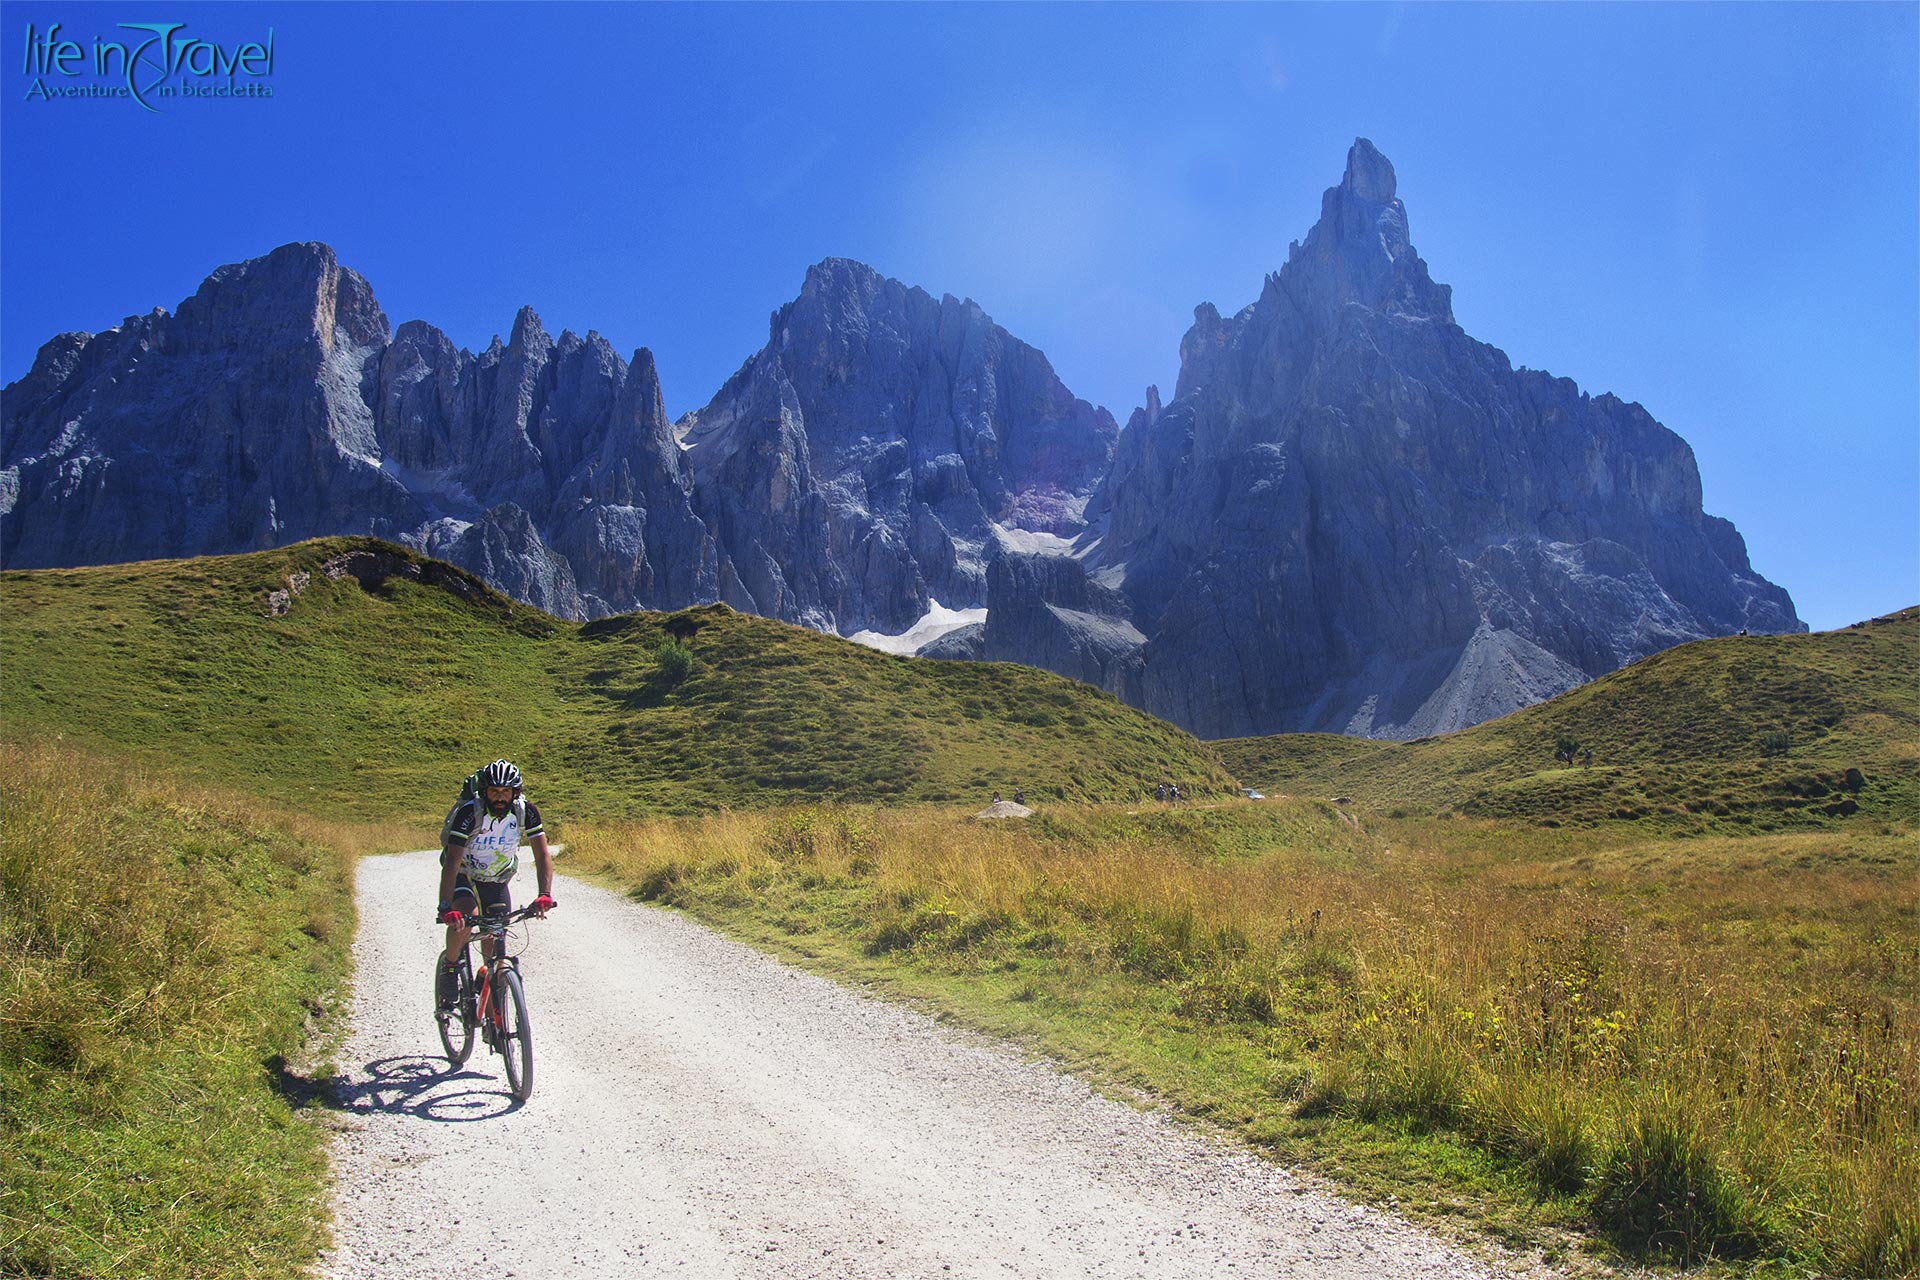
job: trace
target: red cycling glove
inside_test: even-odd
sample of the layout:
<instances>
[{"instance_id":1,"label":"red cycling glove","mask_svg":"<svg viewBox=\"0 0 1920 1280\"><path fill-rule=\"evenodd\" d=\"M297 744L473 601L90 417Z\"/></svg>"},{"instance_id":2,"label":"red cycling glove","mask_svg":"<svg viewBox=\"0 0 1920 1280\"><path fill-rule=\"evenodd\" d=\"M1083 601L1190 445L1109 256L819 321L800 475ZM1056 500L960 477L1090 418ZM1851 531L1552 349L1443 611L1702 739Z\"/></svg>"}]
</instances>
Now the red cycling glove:
<instances>
[{"instance_id":1,"label":"red cycling glove","mask_svg":"<svg viewBox=\"0 0 1920 1280\"><path fill-rule=\"evenodd\" d=\"M553 898L545 893L535 899L530 905L539 917L544 918L546 912L554 908L557 904Z\"/></svg>"}]
</instances>

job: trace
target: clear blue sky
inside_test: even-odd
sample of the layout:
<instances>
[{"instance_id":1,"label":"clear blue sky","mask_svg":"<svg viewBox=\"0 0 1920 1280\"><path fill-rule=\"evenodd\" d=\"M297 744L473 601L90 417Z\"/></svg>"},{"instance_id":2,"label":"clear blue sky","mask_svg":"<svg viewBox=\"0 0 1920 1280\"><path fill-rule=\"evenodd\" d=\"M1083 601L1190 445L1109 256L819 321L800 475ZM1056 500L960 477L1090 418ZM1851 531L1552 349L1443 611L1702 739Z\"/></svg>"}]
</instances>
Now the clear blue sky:
<instances>
[{"instance_id":1,"label":"clear blue sky","mask_svg":"<svg viewBox=\"0 0 1920 1280\"><path fill-rule=\"evenodd\" d=\"M1761 572L1786 587L1816 629L1920 602L1920 9L1913 4L1251 5L198 5L0 4L0 379L19 378L46 337L180 302L211 269L301 238L323 240L370 280L391 321L426 318L477 351L530 302L552 331L597 329L623 351L654 349L672 414L699 407L766 337L766 320L821 257L852 256L931 292L968 296L1050 358L1068 386L1125 419L1149 382L1172 394L1179 340L1201 300L1237 311L1310 226L1354 136L1369 136L1395 164L1414 239L1468 332L1524 363L1639 402L1695 447L1709 510L1737 523ZM153 114L124 99L27 100L26 27L54 24L87 47L125 22L171 22L225 50L275 32L271 99L180 100Z\"/></svg>"}]
</instances>

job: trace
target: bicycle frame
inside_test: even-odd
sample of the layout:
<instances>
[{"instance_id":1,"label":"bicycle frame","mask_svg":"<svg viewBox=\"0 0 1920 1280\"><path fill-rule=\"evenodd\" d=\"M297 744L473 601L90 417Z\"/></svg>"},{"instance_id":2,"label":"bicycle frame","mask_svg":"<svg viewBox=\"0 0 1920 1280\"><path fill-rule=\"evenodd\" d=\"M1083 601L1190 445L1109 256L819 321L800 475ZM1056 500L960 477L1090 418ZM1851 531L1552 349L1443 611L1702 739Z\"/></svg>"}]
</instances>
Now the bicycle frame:
<instances>
[{"instance_id":1,"label":"bicycle frame","mask_svg":"<svg viewBox=\"0 0 1920 1280\"><path fill-rule=\"evenodd\" d=\"M476 1028L489 1048L504 1059L511 1092L522 1102L530 1095L532 1084L532 1050L531 1027L516 955L507 950L509 926L536 914L535 908L526 907L510 913L463 915L465 926L483 942L483 963L476 969L471 962L471 935L456 964L458 990L454 1012L436 1014L444 1047L450 1060L457 1065L466 1062Z\"/></svg>"},{"instance_id":2,"label":"bicycle frame","mask_svg":"<svg viewBox=\"0 0 1920 1280\"><path fill-rule=\"evenodd\" d=\"M462 917L474 936L468 940L469 952L474 941L482 941L482 964L471 971L477 984L472 1007L475 1022L483 1031L492 1047L493 1034L500 1026L501 1011L494 997L494 975L504 966L518 972L517 955L508 953L506 947L509 926L536 914L532 907L524 907L508 914L487 915L467 913ZM486 941L492 941L492 958L486 958Z\"/></svg>"}]
</instances>

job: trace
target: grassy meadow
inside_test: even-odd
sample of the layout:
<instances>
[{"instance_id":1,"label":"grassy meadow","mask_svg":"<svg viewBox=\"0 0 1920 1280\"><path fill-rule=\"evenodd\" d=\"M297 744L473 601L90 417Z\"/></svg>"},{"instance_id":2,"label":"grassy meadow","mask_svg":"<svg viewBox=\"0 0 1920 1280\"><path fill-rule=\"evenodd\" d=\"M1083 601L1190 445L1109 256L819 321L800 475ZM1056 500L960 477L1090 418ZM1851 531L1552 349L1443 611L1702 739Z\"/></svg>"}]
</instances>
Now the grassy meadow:
<instances>
[{"instance_id":1,"label":"grassy meadow","mask_svg":"<svg viewBox=\"0 0 1920 1280\"><path fill-rule=\"evenodd\" d=\"M1020 787L1032 798L1117 801L1171 779L1206 794L1227 794L1235 784L1213 753L1189 735L1085 685L1014 664L920 662L718 606L573 624L509 601L461 571L365 538L320 540L251 555L0 574L0 701L15 732L57 732L173 772L297 806L377 821L413 819L431 836L443 815L447 783L496 755L515 759L554 815L634 816L834 799L897 803L967 801ZM356 555L400 569L368 582L324 568ZM269 594L304 574L306 585L280 616L270 616Z\"/></svg>"},{"instance_id":2,"label":"grassy meadow","mask_svg":"<svg viewBox=\"0 0 1920 1280\"><path fill-rule=\"evenodd\" d=\"M1446 1215L1556 1260L1591 1255L1784 1275L1911 1276L1920 1265L1920 959L1913 829L1883 822L1851 830L1680 842L1628 828L1575 833L1479 819L1358 820L1323 802L1287 801L1182 809L1065 808L1016 825L930 811L822 808L592 827L576 832L572 861L816 967L886 987L1157 1096L1418 1216Z\"/></svg>"},{"instance_id":3,"label":"grassy meadow","mask_svg":"<svg viewBox=\"0 0 1920 1280\"><path fill-rule=\"evenodd\" d=\"M1628 822L1675 835L1737 835L1829 827L1860 813L1920 815L1920 717L1916 716L1916 682L1920 680L1920 608L1815 635L1729 637L1676 646L1551 700L1459 733L1400 744L1318 734L1230 740L1210 744L1243 783L1266 790L1328 797L1342 795L1377 810L1515 818L1550 827ZM1576 764L1555 759L1562 744L1577 749Z\"/></svg>"},{"instance_id":4,"label":"grassy meadow","mask_svg":"<svg viewBox=\"0 0 1920 1280\"><path fill-rule=\"evenodd\" d=\"M9 850L0 863L0 1272L57 1275L282 1275L310 1260L324 1233L322 1134L298 1118L303 1069L346 971L354 856L430 843L452 787L484 758L514 757L569 852L563 870L601 876L812 966L893 992L1226 1128L1376 1201L1563 1262L1699 1267L1742 1276L1914 1276L1920 1262L1920 609L1823 636L1733 638L1678 647L1541 705L1462 733L1402 745L1307 734L1206 745L1087 686L1008 664L915 662L716 606L571 624L507 601L464 573L369 539L331 539L245 556L0 575L0 782ZM1021 788L1038 813L1019 823L973 821L991 794ZM1145 799L1157 781L1179 781L1199 801L1170 807ZM1275 798L1241 801L1238 781Z\"/></svg>"}]
</instances>

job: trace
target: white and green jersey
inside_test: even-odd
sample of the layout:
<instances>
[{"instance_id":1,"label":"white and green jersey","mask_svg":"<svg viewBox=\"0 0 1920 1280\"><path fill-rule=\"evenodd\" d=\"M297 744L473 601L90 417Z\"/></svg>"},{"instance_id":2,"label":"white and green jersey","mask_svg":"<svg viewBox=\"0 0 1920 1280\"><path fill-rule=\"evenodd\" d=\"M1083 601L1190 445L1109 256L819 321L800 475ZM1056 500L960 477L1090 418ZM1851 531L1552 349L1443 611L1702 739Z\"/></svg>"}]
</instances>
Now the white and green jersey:
<instances>
[{"instance_id":1,"label":"white and green jersey","mask_svg":"<svg viewBox=\"0 0 1920 1280\"><path fill-rule=\"evenodd\" d=\"M503 817L494 818L480 799L469 800L460 806L447 824L446 842L453 849L465 848L460 870L473 881L502 882L510 880L517 868L517 856L522 841L545 833L539 812L532 802L521 798L514 803Z\"/></svg>"}]
</instances>

